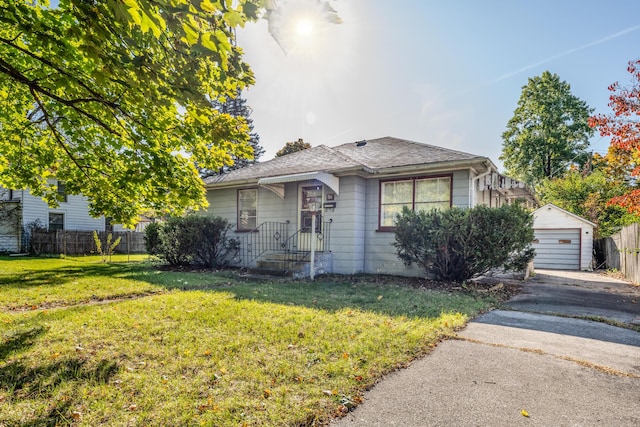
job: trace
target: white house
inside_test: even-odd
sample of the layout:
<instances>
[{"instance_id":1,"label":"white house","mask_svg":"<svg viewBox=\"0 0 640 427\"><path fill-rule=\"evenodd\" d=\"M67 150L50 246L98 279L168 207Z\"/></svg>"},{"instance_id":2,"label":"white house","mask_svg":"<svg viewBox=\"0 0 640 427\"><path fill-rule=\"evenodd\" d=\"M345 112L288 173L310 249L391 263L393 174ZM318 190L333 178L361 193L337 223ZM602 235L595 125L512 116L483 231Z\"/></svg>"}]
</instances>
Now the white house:
<instances>
[{"instance_id":1,"label":"white house","mask_svg":"<svg viewBox=\"0 0 640 427\"><path fill-rule=\"evenodd\" d=\"M76 195L66 195L63 183L52 181L53 184L57 186L60 200L59 207L51 208L39 197L33 195L27 190L13 190L0 188L0 201L5 210L14 209L19 213L17 217L7 218L0 217L0 252L17 252L21 250L23 229L37 223L44 228L50 230L105 231L106 222L103 216L95 218L89 214L88 201L84 196Z\"/></svg>"},{"instance_id":2,"label":"white house","mask_svg":"<svg viewBox=\"0 0 640 427\"><path fill-rule=\"evenodd\" d=\"M548 204L533 211L534 221L534 230L535 238L533 246L536 252L534 260L534 268L551 269L582 270L591 270L593 261L593 237L596 224L558 207L552 204Z\"/></svg>"},{"instance_id":3,"label":"white house","mask_svg":"<svg viewBox=\"0 0 640 427\"><path fill-rule=\"evenodd\" d=\"M237 262L246 267L258 266L266 258L279 252L299 255L302 259L312 250L312 219L316 216L316 253L321 272L330 272L339 274L372 273L419 276L425 273L417 267L407 268L398 258L394 246L394 219L404 206L417 210L438 207L472 207L480 204L498 206L518 200L536 203L528 188L524 184L499 174L496 167L489 158L435 146L389 137L349 143L335 147L317 146L206 179L209 213L223 217L236 226L234 235L241 244ZM272 266L284 268L280 259L272 257Z\"/></svg>"}]
</instances>

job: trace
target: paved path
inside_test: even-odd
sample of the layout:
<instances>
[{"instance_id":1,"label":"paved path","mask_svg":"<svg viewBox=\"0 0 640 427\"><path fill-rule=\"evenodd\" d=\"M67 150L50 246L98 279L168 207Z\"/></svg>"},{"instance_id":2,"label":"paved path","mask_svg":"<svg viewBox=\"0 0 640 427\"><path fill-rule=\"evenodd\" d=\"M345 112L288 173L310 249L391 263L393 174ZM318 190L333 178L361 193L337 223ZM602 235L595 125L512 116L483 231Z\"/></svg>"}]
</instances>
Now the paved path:
<instances>
[{"instance_id":1,"label":"paved path","mask_svg":"<svg viewBox=\"0 0 640 427\"><path fill-rule=\"evenodd\" d=\"M539 271L535 279L527 283L524 292L509 303L510 310L496 310L479 317L459 333L458 339L443 342L429 355L413 363L407 368L390 375L365 395L365 402L344 418L332 424L337 427L360 426L640 426L640 333L602 323L541 313L606 317L632 324L640 314L640 288L634 288L623 282L584 273L562 273ZM615 295L625 300L602 305L603 295ZM562 302L556 305L553 298L547 298L548 292L557 292ZM524 408L530 417L521 415Z\"/></svg>"}]
</instances>

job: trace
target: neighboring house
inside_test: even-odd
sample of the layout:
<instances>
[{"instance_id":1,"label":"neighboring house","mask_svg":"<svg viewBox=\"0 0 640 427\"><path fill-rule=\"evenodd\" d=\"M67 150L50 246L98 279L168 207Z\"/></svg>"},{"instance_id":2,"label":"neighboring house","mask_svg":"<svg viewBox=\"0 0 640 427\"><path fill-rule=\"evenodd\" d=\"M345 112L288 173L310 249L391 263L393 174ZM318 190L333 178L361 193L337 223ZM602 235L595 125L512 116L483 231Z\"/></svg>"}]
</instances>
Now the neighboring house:
<instances>
[{"instance_id":1,"label":"neighboring house","mask_svg":"<svg viewBox=\"0 0 640 427\"><path fill-rule=\"evenodd\" d=\"M0 188L0 204L18 210L17 222L10 222L0 216L0 252L17 252L29 249L21 247L26 244L23 238L23 231L36 224L48 230L105 231L106 222L104 217L93 218L89 213L88 202L85 197L78 195L66 195L64 188L64 184L53 180L52 184L57 186L60 202L58 207L52 209L39 197L33 195L27 190L13 190Z\"/></svg>"},{"instance_id":2,"label":"neighboring house","mask_svg":"<svg viewBox=\"0 0 640 427\"><path fill-rule=\"evenodd\" d=\"M534 221L534 232L535 238L533 246L536 252L534 260L534 268L573 270L592 270L593 258L593 240L595 224L585 219L552 204L548 204L533 211Z\"/></svg>"},{"instance_id":3,"label":"neighboring house","mask_svg":"<svg viewBox=\"0 0 640 427\"><path fill-rule=\"evenodd\" d=\"M314 203L318 203L315 250L321 255L317 260L318 272L343 274L372 273L420 276L425 273L416 267L408 268L398 259L394 245L394 219L404 205L415 210L455 206L467 208L482 204L495 207L521 199L531 206L536 204L535 198L524 184L499 174L495 165L489 158L425 144L389 137L344 144L336 147L318 146L206 179L207 197L210 204L208 212L225 218L236 225L234 237L238 238L240 248L235 260L243 267L253 267L276 252L307 254L311 249L311 222Z\"/></svg>"}]
</instances>

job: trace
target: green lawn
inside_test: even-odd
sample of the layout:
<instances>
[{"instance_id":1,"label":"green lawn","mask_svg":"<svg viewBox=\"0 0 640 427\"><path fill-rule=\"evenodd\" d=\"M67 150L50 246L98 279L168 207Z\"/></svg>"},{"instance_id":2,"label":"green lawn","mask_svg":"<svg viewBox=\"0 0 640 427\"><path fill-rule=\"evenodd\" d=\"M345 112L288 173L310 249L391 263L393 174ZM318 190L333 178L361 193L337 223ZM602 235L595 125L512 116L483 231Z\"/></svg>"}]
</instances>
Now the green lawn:
<instances>
[{"instance_id":1,"label":"green lawn","mask_svg":"<svg viewBox=\"0 0 640 427\"><path fill-rule=\"evenodd\" d=\"M315 282L290 281L280 282L242 280L229 273L194 272L184 273L160 271L145 262L103 264L98 257L55 259L0 259L0 425L75 425L94 426L135 425L282 426L319 424L357 404L363 391L388 372L423 354L478 312L489 308L495 301L474 296L401 287L377 281L320 278Z\"/></svg>"}]
</instances>

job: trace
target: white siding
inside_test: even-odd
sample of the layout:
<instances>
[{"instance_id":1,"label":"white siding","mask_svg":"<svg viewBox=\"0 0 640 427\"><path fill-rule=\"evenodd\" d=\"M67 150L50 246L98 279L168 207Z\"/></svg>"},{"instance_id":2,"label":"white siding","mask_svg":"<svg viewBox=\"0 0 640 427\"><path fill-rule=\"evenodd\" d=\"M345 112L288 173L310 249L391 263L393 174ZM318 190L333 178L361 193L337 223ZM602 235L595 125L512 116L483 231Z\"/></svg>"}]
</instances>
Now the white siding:
<instances>
[{"instance_id":1,"label":"white siding","mask_svg":"<svg viewBox=\"0 0 640 427\"><path fill-rule=\"evenodd\" d=\"M362 213L365 212L366 190L366 183L363 178L354 176L340 178L340 194L335 198L336 208L325 210L325 218L331 221L330 248L333 253L333 272L339 274L356 274L364 271L365 247L365 224Z\"/></svg>"},{"instance_id":2,"label":"white siding","mask_svg":"<svg viewBox=\"0 0 640 427\"><path fill-rule=\"evenodd\" d=\"M573 229L580 230L580 244L579 269L584 270L589 270L592 268L593 250L593 225L587 221L565 211L553 205L546 205L534 211L534 231L545 230L557 230L562 234L562 230ZM534 267L536 267L535 260Z\"/></svg>"},{"instance_id":3,"label":"white siding","mask_svg":"<svg viewBox=\"0 0 640 427\"><path fill-rule=\"evenodd\" d=\"M64 230L92 231L104 231L105 227L105 221L103 216L96 218L89 216L88 201L85 197L77 195L69 195L66 202L61 202L57 208L51 208L39 197L33 196L26 190L21 192L21 196L23 205L23 225L27 225L37 220L41 222L44 227L48 227L49 212L64 214Z\"/></svg>"},{"instance_id":4,"label":"white siding","mask_svg":"<svg viewBox=\"0 0 640 427\"><path fill-rule=\"evenodd\" d=\"M237 225L237 189L258 188L257 215L256 225L259 225L265 222L284 222L289 221L291 225L291 229L295 231L297 224L297 183L287 183L285 186L285 200L266 188L253 186L234 188L210 190L207 193L207 198L209 205L207 213L227 219L232 224ZM245 234L243 233L235 233L235 226L230 237Z\"/></svg>"}]
</instances>

